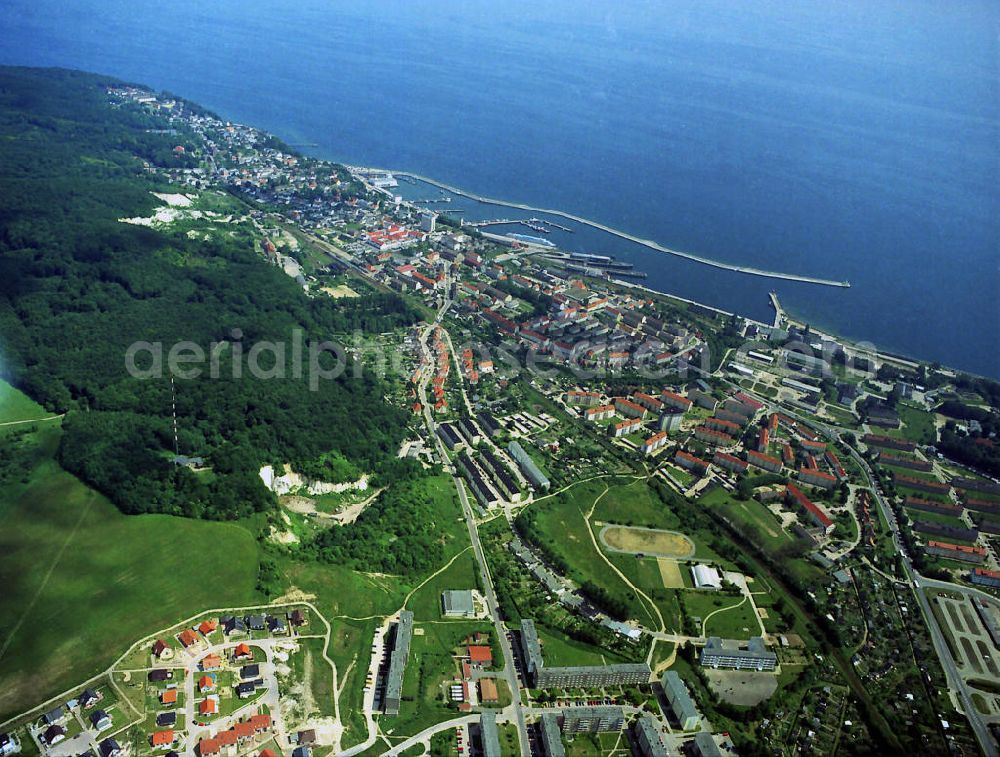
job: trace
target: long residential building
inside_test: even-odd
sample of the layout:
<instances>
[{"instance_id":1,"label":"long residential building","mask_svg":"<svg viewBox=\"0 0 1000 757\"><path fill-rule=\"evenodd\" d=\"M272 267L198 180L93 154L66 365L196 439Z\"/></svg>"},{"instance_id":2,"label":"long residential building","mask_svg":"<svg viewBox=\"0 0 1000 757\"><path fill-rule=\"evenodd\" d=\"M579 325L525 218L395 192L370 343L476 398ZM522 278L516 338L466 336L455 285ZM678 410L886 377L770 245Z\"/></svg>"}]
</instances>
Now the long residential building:
<instances>
[{"instance_id":1,"label":"long residential building","mask_svg":"<svg viewBox=\"0 0 1000 757\"><path fill-rule=\"evenodd\" d=\"M748 463L733 455L720 451L716 451L713 457L713 463L722 468L738 474L743 474L747 472L748 468Z\"/></svg>"},{"instance_id":2,"label":"long residential building","mask_svg":"<svg viewBox=\"0 0 1000 757\"><path fill-rule=\"evenodd\" d=\"M925 553L933 555L964 562L977 563L981 563L985 561L987 553L984 548L955 544L933 540L928 542L925 548Z\"/></svg>"},{"instance_id":3,"label":"long residential building","mask_svg":"<svg viewBox=\"0 0 1000 757\"><path fill-rule=\"evenodd\" d=\"M612 437L617 438L640 431L643 427L642 421L637 418L631 418L616 423L609 426L609 433Z\"/></svg>"},{"instance_id":4,"label":"long residential building","mask_svg":"<svg viewBox=\"0 0 1000 757\"><path fill-rule=\"evenodd\" d=\"M718 431L734 436L741 432L741 425L718 417L712 417L704 420L704 425L709 428Z\"/></svg>"},{"instance_id":5,"label":"long residential building","mask_svg":"<svg viewBox=\"0 0 1000 757\"><path fill-rule=\"evenodd\" d=\"M960 518L964 510L963 506L923 499L910 496L906 496L903 503L905 507L917 510L945 515L949 515Z\"/></svg>"},{"instance_id":6,"label":"long residential building","mask_svg":"<svg viewBox=\"0 0 1000 757\"><path fill-rule=\"evenodd\" d=\"M586 408L584 415L585 419L591 421L600 421L612 418L617 414L613 405L602 405L600 406Z\"/></svg>"},{"instance_id":7,"label":"long residential building","mask_svg":"<svg viewBox=\"0 0 1000 757\"><path fill-rule=\"evenodd\" d=\"M621 706L594 706L592 707L569 708L562 711L561 716L563 733L594 733L616 731L622 730L624 723L624 712Z\"/></svg>"},{"instance_id":8,"label":"long residential building","mask_svg":"<svg viewBox=\"0 0 1000 757\"><path fill-rule=\"evenodd\" d=\"M530 456L517 441L512 441L508 444L507 451L518 464L523 474L534 487L543 490L548 490L550 486L550 481L534 462Z\"/></svg>"},{"instance_id":9,"label":"long residential building","mask_svg":"<svg viewBox=\"0 0 1000 757\"><path fill-rule=\"evenodd\" d=\"M647 455L651 455L668 443L669 438L667 433L661 431L646 439L641 446L641 451Z\"/></svg>"},{"instance_id":10,"label":"long residential building","mask_svg":"<svg viewBox=\"0 0 1000 757\"><path fill-rule=\"evenodd\" d=\"M574 391L566 392L566 400L567 404L591 407L600 404L601 396L598 392L582 391Z\"/></svg>"},{"instance_id":11,"label":"long residential building","mask_svg":"<svg viewBox=\"0 0 1000 757\"><path fill-rule=\"evenodd\" d=\"M496 711L487 709L482 712L480 723L480 733L482 745L482 754L486 757L501 757L501 751L496 720Z\"/></svg>"},{"instance_id":12,"label":"long residential building","mask_svg":"<svg viewBox=\"0 0 1000 757\"><path fill-rule=\"evenodd\" d=\"M681 730L688 731L698 728L701 716L693 700L685 683L675 671L669 670L662 675L661 684L668 703L679 724Z\"/></svg>"},{"instance_id":13,"label":"long residential building","mask_svg":"<svg viewBox=\"0 0 1000 757\"><path fill-rule=\"evenodd\" d=\"M996 571L979 568L972 568L969 579L973 584L995 588L1000 588L1000 572Z\"/></svg>"},{"instance_id":14,"label":"long residential building","mask_svg":"<svg viewBox=\"0 0 1000 757\"><path fill-rule=\"evenodd\" d=\"M816 468L804 468L799 468L798 475L799 480L811 485L828 490L834 489L837 484L837 480L834 476Z\"/></svg>"},{"instance_id":15,"label":"long residential building","mask_svg":"<svg viewBox=\"0 0 1000 757\"><path fill-rule=\"evenodd\" d=\"M742 414L729 409L722 408L717 410L715 414L715 418L735 423L741 427L741 428L747 426L750 422L750 418Z\"/></svg>"},{"instance_id":16,"label":"long residential building","mask_svg":"<svg viewBox=\"0 0 1000 757\"><path fill-rule=\"evenodd\" d=\"M454 450L462 447L466 444L457 431L454 425L450 423L442 423L437 426L436 433L450 450Z\"/></svg>"},{"instance_id":17,"label":"long residential building","mask_svg":"<svg viewBox=\"0 0 1000 757\"><path fill-rule=\"evenodd\" d=\"M699 732L695 737L693 744L695 757L723 757L723 753L719 748L711 734L706 732Z\"/></svg>"},{"instance_id":18,"label":"long residential building","mask_svg":"<svg viewBox=\"0 0 1000 757\"><path fill-rule=\"evenodd\" d=\"M974 528L965 528L952 526L934 522L917 520L913 524L913 530L923 533L966 541L975 542L978 538L979 530Z\"/></svg>"},{"instance_id":19,"label":"long residential building","mask_svg":"<svg viewBox=\"0 0 1000 757\"><path fill-rule=\"evenodd\" d=\"M547 712L542 715L539 726L541 741L546 757L565 757L565 749L562 742L561 733L556 713L552 712Z\"/></svg>"},{"instance_id":20,"label":"long residential building","mask_svg":"<svg viewBox=\"0 0 1000 757\"><path fill-rule=\"evenodd\" d=\"M650 716L644 715L636 721L633 732L636 744L642 757L668 757L668 754L656 725L656 721Z\"/></svg>"},{"instance_id":21,"label":"long residential building","mask_svg":"<svg viewBox=\"0 0 1000 757\"><path fill-rule=\"evenodd\" d=\"M966 498L963 503L967 509L979 512L997 515L1000 514L1000 502L993 502L971 498Z\"/></svg>"},{"instance_id":22,"label":"long residential building","mask_svg":"<svg viewBox=\"0 0 1000 757\"><path fill-rule=\"evenodd\" d=\"M786 488L786 498L790 503L799 508L814 525L822 530L824 534L828 535L834 530L835 524L823 510L809 499L800 489L790 482Z\"/></svg>"},{"instance_id":23,"label":"long residential building","mask_svg":"<svg viewBox=\"0 0 1000 757\"><path fill-rule=\"evenodd\" d=\"M720 446L730 446L736 442L733 437L722 432L713 430L704 426L699 426L694 431L694 436L705 443Z\"/></svg>"},{"instance_id":24,"label":"long residential building","mask_svg":"<svg viewBox=\"0 0 1000 757\"><path fill-rule=\"evenodd\" d=\"M916 448L915 443L905 440L868 433L863 436L862 440L867 446L885 448L908 452L913 452Z\"/></svg>"},{"instance_id":25,"label":"long residential building","mask_svg":"<svg viewBox=\"0 0 1000 757\"><path fill-rule=\"evenodd\" d=\"M709 637L706 644L701 650L700 661L703 666L717 668L727 668L743 670L771 671L776 667L777 659L775 653L767 650L762 637L751 637L746 643L730 640L723 640L718 637Z\"/></svg>"},{"instance_id":26,"label":"long residential building","mask_svg":"<svg viewBox=\"0 0 1000 757\"><path fill-rule=\"evenodd\" d=\"M661 394L660 400L667 406L679 409L685 412L689 410L693 404L693 400L668 390L664 390Z\"/></svg>"},{"instance_id":27,"label":"long residential building","mask_svg":"<svg viewBox=\"0 0 1000 757\"><path fill-rule=\"evenodd\" d=\"M650 395L641 392L637 392L632 395L632 399L635 403L644 407L649 411L660 412L663 408L664 403L660 400Z\"/></svg>"},{"instance_id":28,"label":"long residential building","mask_svg":"<svg viewBox=\"0 0 1000 757\"><path fill-rule=\"evenodd\" d=\"M931 472L934 469L932 463L923 460L906 458L888 453L880 451L877 459L880 464L909 469L927 473Z\"/></svg>"},{"instance_id":29,"label":"long residential building","mask_svg":"<svg viewBox=\"0 0 1000 757\"><path fill-rule=\"evenodd\" d=\"M518 501L521 497L520 488L508 469L488 446L483 446L480 455L483 470L490 476L496 488L511 501Z\"/></svg>"},{"instance_id":30,"label":"long residential building","mask_svg":"<svg viewBox=\"0 0 1000 757\"><path fill-rule=\"evenodd\" d=\"M705 473L709 467L709 463L704 460L682 450L680 450L675 453L674 462L685 469L695 471L701 474Z\"/></svg>"},{"instance_id":31,"label":"long residential building","mask_svg":"<svg viewBox=\"0 0 1000 757\"><path fill-rule=\"evenodd\" d=\"M847 479L847 474L841 463L840 459L832 449L827 449L824 454L825 459L833 471L838 480L843 481Z\"/></svg>"},{"instance_id":32,"label":"long residential building","mask_svg":"<svg viewBox=\"0 0 1000 757\"><path fill-rule=\"evenodd\" d=\"M498 504L502 499L467 451L462 451L457 458L458 466L464 475L477 500L483 508L489 508Z\"/></svg>"},{"instance_id":33,"label":"long residential building","mask_svg":"<svg viewBox=\"0 0 1000 757\"><path fill-rule=\"evenodd\" d=\"M989 494L1000 495L1000 485L995 482L982 479L974 479L962 477L956 477L951 481L952 485L959 489L966 490L976 491Z\"/></svg>"},{"instance_id":34,"label":"long residential building","mask_svg":"<svg viewBox=\"0 0 1000 757\"><path fill-rule=\"evenodd\" d=\"M545 667L541 647L533 620L529 619L522 619L520 637L522 654L526 674L534 687L542 688L598 687L603 686L634 685L648 682L652 671L647 663L626 663L598 666L581 666Z\"/></svg>"},{"instance_id":35,"label":"long residential building","mask_svg":"<svg viewBox=\"0 0 1000 757\"><path fill-rule=\"evenodd\" d=\"M780 473L782 466L781 461L769 455L752 450L747 450L747 459L750 464L765 470L775 473Z\"/></svg>"},{"instance_id":36,"label":"long residential building","mask_svg":"<svg viewBox=\"0 0 1000 757\"><path fill-rule=\"evenodd\" d=\"M896 486L901 486L946 497L950 495L950 486L941 482L915 478L894 472L893 477L893 481Z\"/></svg>"},{"instance_id":37,"label":"long residential building","mask_svg":"<svg viewBox=\"0 0 1000 757\"><path fill-rule=\"evenodd\" d=\"M711 395L705 392L695 389L691 389L688 393L688 400L701 408L714 412L718 405L717 400Z\"/></svg>"},{"instance_id":38,"label":"long residential building","mask_svg":"<svg viewBox=\"0 0 1000 757\"><path fill-rule=\"evenodd\" d=\"M626 418L630 418L641 419L645 418L647 412L646 408L624 397L617 397L614 401L615 410Z\"/></svg>"},{"instance_id":39,"label":"long residential building","mask_svg":"<svg viewBox=\"0 0 1000 757\"><path fill-rule=\"evenodd\" d=\"M389 663L385 693L383 704L385 715L398 715L399 711L403 681L413 629L413 612L404 609L400 614L395 630L395 637Z\"/></svg>"}]
</instances>

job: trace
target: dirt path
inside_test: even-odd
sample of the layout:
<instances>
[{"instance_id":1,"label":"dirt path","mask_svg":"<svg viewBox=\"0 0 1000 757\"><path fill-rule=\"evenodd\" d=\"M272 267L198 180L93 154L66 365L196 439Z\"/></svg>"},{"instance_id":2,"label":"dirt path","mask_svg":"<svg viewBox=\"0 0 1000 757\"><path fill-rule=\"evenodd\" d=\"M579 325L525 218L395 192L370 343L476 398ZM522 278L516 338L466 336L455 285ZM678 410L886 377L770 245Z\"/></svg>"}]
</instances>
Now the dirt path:
<instances>
[{"instance_id":1,"label":"dirt path","mask_svg":"<svg viewBox=\"0 0 1000 757\"><path fill-rule=\"evenodd\" d=\"M659 623L658 631L665 631L665 623L659 608L647 594L637 587L613 564L600 548L590 523L593 513L601 499L611 491L610 487L606 486L605 490L595 499L589 510L584 516L585 525L595 551L614 573L639 597L644 600L653 610Z\"/></svg>"},{"instance_id":2,"label":"dirt path","mask_svg":"<svg viewBox=\"0 0 1000 757\"><path fill-rule=\"evenodd\" d=\"M25 424L29 424L55 420L63 418L65 414L60 414L42 418L32 419L13 421L9 421L0 423L0 426L9 426Z\"/></svg>"},{"instance_id":3,"label":"dirt path","mask_svg":"<svg viewBox=\"0 0 1000 757\"><path fill-rule=\"evenodd\" d=\"M748 595L743 595L741 601L732 605L720 608L710 613L702 619L701 633L702 637L706 636L706 626L709 619L720 613L735 609L741 606L749 600ZM758 616L758 623L760 622Z\"/></svg>"}]
</instances>

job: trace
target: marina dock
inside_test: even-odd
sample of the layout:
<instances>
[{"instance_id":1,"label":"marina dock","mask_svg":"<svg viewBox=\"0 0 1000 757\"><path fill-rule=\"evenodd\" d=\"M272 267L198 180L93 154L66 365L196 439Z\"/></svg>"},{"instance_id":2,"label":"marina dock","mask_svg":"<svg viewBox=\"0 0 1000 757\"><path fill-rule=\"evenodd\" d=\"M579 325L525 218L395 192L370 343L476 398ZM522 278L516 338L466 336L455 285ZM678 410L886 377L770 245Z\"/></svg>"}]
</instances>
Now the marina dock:
<instances>
[{"instance_id":1,"label":"marina dock","mask_svg":"<svg viewBox=\"0 0 1000 757\"><path fill-rule=\"evenodd\" d=\"M816 277L767 270L725 263L690 253L666 247L652 240L644 239L591 220L562 211L536 207L529 205L484 197L420 175L408 172L392 172L396 175L415 179L455 194L466 197L482 203L507 207L564 218L605 232L633 242L653 250L719 269L761 277L849 289L850 285L849 281L837 281Z\"/></svg>"}]
</instances>

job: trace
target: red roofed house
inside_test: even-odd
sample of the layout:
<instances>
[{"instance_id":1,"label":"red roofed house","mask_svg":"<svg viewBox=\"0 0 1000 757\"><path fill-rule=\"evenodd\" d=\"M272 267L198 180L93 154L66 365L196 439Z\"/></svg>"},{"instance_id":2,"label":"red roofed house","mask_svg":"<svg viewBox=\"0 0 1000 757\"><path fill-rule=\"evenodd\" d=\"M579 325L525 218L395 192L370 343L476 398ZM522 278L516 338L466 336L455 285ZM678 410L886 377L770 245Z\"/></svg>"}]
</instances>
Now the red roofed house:
<instances>
[{"instance_id":1,"label":"red roofed house","mask_svg":"<svg viewBox=\"0 0 1000 757\"><path fill-rule=\"evenodd\" d=\"M208 757L220 753L221 746L217 739L205 739L199 742L197 750L200 757Z\"/></svg>"},{"instance_id":2,"label":"red roofed house","mask_svg":"<svg viewBox=\"0 0 1000 757\"><path fill-rule=\"evenodd\" d=\"M170 688L163 691L160 695L160 702L165 705L172 704L176 704L178 697L177 689Z\"/></svg>"},{"instance_id":3,"label":"red roofed house","mask_svg":"<svg viewBox=\"0 0 1000 757\"><path fill-rule=\"evenodd\" d=\"M172 745L174 740L174 732L171 730L164 730L152 733L150 740L153 747L166 747Z\"/></svg>"},{"instance_id":4,"label":"red roofed house","mask_svg":"<svg viewBox=\"0 0 1000 757\"><path fill-rule=\"evenodd\" d=\"M201 660L200 667L202 671L221 670L222 664L221 658L215 654L209 654Z\"/></svg>"},{"instance_id":5,"label":"red roofed house","mask_svg":"<svg viewBox=\"0 0 1000 757\"><path fill-rule=\"evenodd\" d=\"M206 675L200 678L198 682L199 691L203 692L215 689L216 685L216 680L214 676Z\"/></svg>"},{"instance_id":6,"label":"red roofed house","mask_svg":"<svg viewBox=\"0 0 1000 757\"><path fill-rule=\"evenodd\" d=\"M186 629L177 636L179 640L185 648L189 647L195 644L199 641L198 637L192 629Z\"/></svg>"},{"instance_id":7,"label":"red roofed house","mask_svg":"<svg viewBox=\"0 0 1000 757\"><path fill-rule=\"evenodd\" d=\"M213 698L207 698L199 703L199 714L206 715L217 714L218 710L217 700Z\"/></svg>"},{"instance_id":8,"label":"red roofed house","mask_svg":"<svg viewBox=\"0 0 1000 757\"><path fill-rule=\"evenodd\" d=\"M469 645L468 650L470 660L473 665L488 666L492 665L492 651L490 647L485 645Z\"/></svg>"},{"instance_id":9,"label":"red roofed house","mask_svg":"<svg viewBox=\"0 0 1000 757\"><path fill-rule=\"evenodd\" d=\"M234 650L233 657L236 659L247 657L253 658L253 653L249 646L245 643L239 643Z\"/></svg>"},{"instance_id":10,"label":"red roofed house","mask_svg":"<svg viewBox=\"0 0 1000 757\"><path fill-rule=\"evenodd\" d=\"M272 727L272 717L268 714L259 714L252 716L249 720L250 724L254 727L255 731L261 732L268 730Z\"/></svg>"},{"instance_id":11,"label":"red roofed house","mask_svg":"<svg viewBox=\"0 0 1000 757\"><path fill-rule=\"evenodd\" d=\"M214 620L204 620L199 626L199 630L203 635L207 636L216 630L218 626L218 622Z\"/></svg>"}]
</instances>

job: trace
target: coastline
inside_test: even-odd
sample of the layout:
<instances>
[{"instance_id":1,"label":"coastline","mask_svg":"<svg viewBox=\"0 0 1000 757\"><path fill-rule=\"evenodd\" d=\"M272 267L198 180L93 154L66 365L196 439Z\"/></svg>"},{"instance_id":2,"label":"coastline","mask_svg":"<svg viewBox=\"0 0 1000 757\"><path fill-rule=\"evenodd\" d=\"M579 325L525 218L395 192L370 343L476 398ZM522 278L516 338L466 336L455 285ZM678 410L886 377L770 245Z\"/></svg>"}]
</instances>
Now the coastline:
<instances>
[{"instance_id":1,"label":"coastline","mask_svg":"<svg viewBox=\"0 0 1000 757\"><path fill-rule=\"evenodd\" d=\"M850 282L768 270L725 263L709 258L663 246L652 240L642 238L587 218L556 209L544 208L482 196L453 186L425 176L406 171L394 171L390 169L373 169L368 170L383 170L394 175L405 176L481 203L552 215L576 222L632 242L650 249L718 269L755 276L818 285L842 288L850 288Z\"/></svg>"},{"instance_id":2,"label":"coastline","mask_svg":"<svg viewBox=\"0 0 1000 757\"><path fill-rule=\"evenodd\" d=\"M341 163L348 170L382 171L400 176L404 176L479 202L563 217L621 237L648 247L656 244L575 215L556 210L535 207L524 204L483 197L416 173ZM742 314L641 284L612 277L610 281L617 285L706 309L727 317L736 315L749 323L768 328L774 325ZM784 315L783 323L803 327L808 323L813 333L838 342L842 346L858 352L866 351L860 346L865 341L844 336L823 325L816 326L796 315L786 305L780 305ZM875 358L912 370L923 364L931 364L926 360L908 355L881 350L874 342L866 342L873 349ZM742 272L757 270L737 267L662 247L663 251L717 268ZM949 371L990 379L990 377L967 370L948 367ZM793 275L775 274L774 277L799 281L804 280ZM769 306L774 309L773 300ZM847 281L843 285L850 286Z\"/></svg>"}]
</instances>

